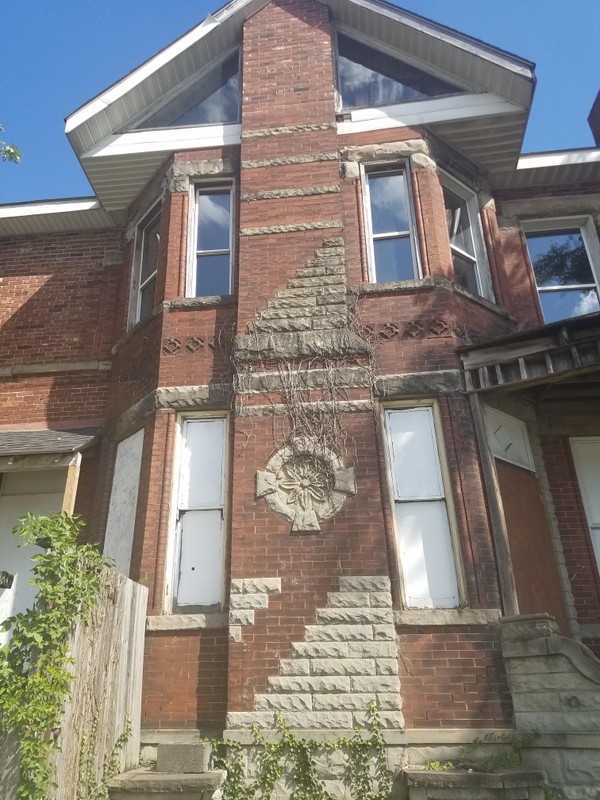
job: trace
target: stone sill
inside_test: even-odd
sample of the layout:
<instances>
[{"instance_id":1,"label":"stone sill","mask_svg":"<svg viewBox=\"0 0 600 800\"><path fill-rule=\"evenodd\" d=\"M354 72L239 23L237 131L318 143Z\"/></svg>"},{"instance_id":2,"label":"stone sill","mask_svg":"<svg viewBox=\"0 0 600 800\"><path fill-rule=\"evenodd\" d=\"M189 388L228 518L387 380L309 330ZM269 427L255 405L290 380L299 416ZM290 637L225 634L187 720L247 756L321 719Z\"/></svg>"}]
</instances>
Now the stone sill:
<instances>
[{"instance_id":1,"label":"stone sill","mask_svg":"<svg viewBox=\"0 0 600 800\"><path fill-rule=\"evenodd\" d=\"M507 320L516 322L516 318L512 314L493 302L483 297L474 295L455 283L443 278L425 278L393 282L371 283L358 284L350 287L358 296L376 294L411 294L419 292L441 289L457 294L472 302L482 306L488 310Z\"/></svg>"},{"instance_id":2,"label":"stone sill","mask_svg":"<svg viewBox=\"0 0 600 800\"><path fill-rule=\"evenodd\" d=\"M234 306L238 298L234 295L219 295L215 296L184 298L178 298L171 300L165 301L154 308L151 317L143 320L137 323L124 333L111 349L111 354L115 355L122 346L126 342L139 330L145 326L152 318L161 314L176 311L195 310L218 306Z\"/></svg>"},{"instance_id":3,"label":"stone sill","mask_svg":"<svg viewBox=\"0 0 600 800\"><path fill-rule=\"evenodd\" d=\"M212 612L208 613L186 614L170 614L151 616L147 617L146 624L146 632L166 631L214 629L226 628L228 624L228 615L220 612Z\"/></svg>"},{"instance_id":4,"label":"stone sill","mask_svg":"<svg viewBox=\"0 0 600 800\"><path fill-rule=\"evenodd\" d=\"M497 623L502 614L501 609L435 609L413 610L395 610L394 615L395 626L428 626L487 625Z\"/></svg>"},{"instance_id":5,"label":"stone sill","mask_svg":"<svg viewBox=\"0 0 600 800\"><path fill-rule=\"evenodd\" d=\"M465 729L445 729L436 728L426 729L383 730L382 735L386 745L410 747L448 745L461 745L469 743L483 736L500 732L510 733L512 729L473 728ZM339 729L321 730L293 730L299 738L313 740L319 742L330 742L341 737L352 738L354 730ZM223 731L223 739L245 745L250 745L256 741L251 730L232 729ZM279 740L279 732L274 730L261 729L260 734L268 742L274 742ZM142 731L142 741L151 741L149 734L155 733ZM190 739L194 733L197 737L198 731L189 731Z\"/></svg>"},{"instance_id":6,"label":"stone sill","mask_svg":"<svg viewBox=\"0 0 600 800\"><path fill-rule=\"evenodd\" d=\"M232 306L236 304L237 300L236 295L223 295L199 297L181 298L165 301L158 307L157 312L163 311L167 312L199 309L216 306Z\"/></svg>"}]
</instances>

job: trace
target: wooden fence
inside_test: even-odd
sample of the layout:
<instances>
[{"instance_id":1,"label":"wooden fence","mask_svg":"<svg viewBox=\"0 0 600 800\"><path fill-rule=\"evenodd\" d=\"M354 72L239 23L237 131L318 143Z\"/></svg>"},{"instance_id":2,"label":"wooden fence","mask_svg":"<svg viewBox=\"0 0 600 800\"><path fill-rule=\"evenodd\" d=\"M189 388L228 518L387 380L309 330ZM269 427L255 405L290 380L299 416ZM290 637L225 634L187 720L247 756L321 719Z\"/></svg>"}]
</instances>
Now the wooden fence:
<instances>
[{"instance_id":1,"label":"wooden fence","mask_svg":"<svg viewBox=\"0 0 600 800\"><path fill-rule=\"evenodd\" d=\"M126 728L127 720L131 722L132 734L120 755L122 771L137 766L139 755L139 740L144 639L147 593L146 588L113 571L105 571L101 598L90 625L85 628L78 626L73 633L72 651L75 662L72 696L64 711L59 738L61 750L54 756L55 778L58 788L52 800L76 800L79 778L82 740L90 736L97 719L97 733L94 741L90 742L95 775L101 779L105 757L112 753L116 741ZM0 800L13 800L16 777L16 747L7 741L0 744Z\"/></svg>"}]
</instances>

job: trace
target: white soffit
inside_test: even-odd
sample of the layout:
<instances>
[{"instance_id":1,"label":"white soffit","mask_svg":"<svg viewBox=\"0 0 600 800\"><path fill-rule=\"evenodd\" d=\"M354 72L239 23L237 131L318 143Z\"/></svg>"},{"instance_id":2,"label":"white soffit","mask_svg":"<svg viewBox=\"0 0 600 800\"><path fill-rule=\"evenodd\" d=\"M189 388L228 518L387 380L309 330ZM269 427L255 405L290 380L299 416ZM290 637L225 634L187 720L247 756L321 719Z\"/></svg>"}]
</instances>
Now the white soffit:
<instances>
[{"instance_id":1,"label":"white soffit","mask_svg":"<svg viewBox=\"0 0 600 800\"><path fill-rule=\"evenodd\" d=\"M96 198L75 198L71 199L40 201L6 205L0 205L0 236L6 237L31 234L59 232L74 230L92 230L114 228L119 224L100 204Z\"/></svg>"},{"instance_id":2,"label":"white soffit","mask_svg":"<svg viewBox=\"0 0 600 800\"><path fill-rule=\"evenodd\" d=\"M491 181L492 187L497 189L510 188L524 188L557 185L571 185L582 183L596 182L600 180L600 148L588 148L576 150L554 151L542 153L535 153L523 155L519 160L516 170L501 172L492 176Z\"/></svg>"}]
</instances>

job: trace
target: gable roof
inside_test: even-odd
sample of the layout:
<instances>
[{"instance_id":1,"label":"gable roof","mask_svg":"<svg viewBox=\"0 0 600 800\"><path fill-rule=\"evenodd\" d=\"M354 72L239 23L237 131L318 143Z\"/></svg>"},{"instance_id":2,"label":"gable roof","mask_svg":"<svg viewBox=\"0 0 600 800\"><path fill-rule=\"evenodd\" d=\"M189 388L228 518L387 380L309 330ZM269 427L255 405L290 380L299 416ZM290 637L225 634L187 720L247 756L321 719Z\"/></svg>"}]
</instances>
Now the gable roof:
<instances>
[{"instance_id":1,"label":"gable roof","mask_svg":"<svg viewBox=\"0 0 600 800\"><path fill-rule=\"evenodd\" d=\"M74 112L66 120L67 135L97 195L107 210L118 210L127 206L165 159L176 150L212 145L193 136L193 129L181 129L178 135L167 135L166 131L122 132L127 124L226 51L239 45L243 23L267 4L270 0L233 0L163 50ZM515 164L520 151L535 81L532 63L456 31L380 0L320 0L331 9L335 26L340 30L410 60L414 64L471 88L472 93L487 93L496 101L476 111L477 122L469 121L469 136L465 139L466 125L460 123L461 107L442 115L430 127L473 160L479 160L486 169L505 169ZM227 125L216 143L239 141L240 126ZM398 123L391 117L388 127ZM498 115L503 119L498 127Z\"/></svg>"}]
</instances>

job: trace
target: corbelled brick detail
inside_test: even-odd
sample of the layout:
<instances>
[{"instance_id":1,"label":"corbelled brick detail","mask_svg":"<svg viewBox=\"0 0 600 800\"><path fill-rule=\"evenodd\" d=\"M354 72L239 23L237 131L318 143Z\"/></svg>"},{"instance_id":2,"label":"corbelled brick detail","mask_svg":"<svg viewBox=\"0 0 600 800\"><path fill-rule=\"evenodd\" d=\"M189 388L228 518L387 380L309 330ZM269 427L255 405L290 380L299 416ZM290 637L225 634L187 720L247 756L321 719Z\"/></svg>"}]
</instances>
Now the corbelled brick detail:
<instances>
[{"instance_id":1,"label":"corbelled brick detail","mask_svg":"<svg viewBox=\"0 0 600 800\"><path fill-rule=\"evenodd\" d=\"M327 609L317 609L317 625L305 625L305 641L292 643L292 658L280 661L281 676L269 678L267 692L255 695L255 710L251 712L232 712L227 716L228 728L248 728L254 725L265 728L274 727L274 712L279 711L287 724L295 729L321 729L366 727L369 702L375 701L379 707L383 726L392 729L404 728L404 721L401 711L400 685L389 578L383 577L342 577L340 581L340 591L328 593Z\"/></svg>"}]
</instances>

